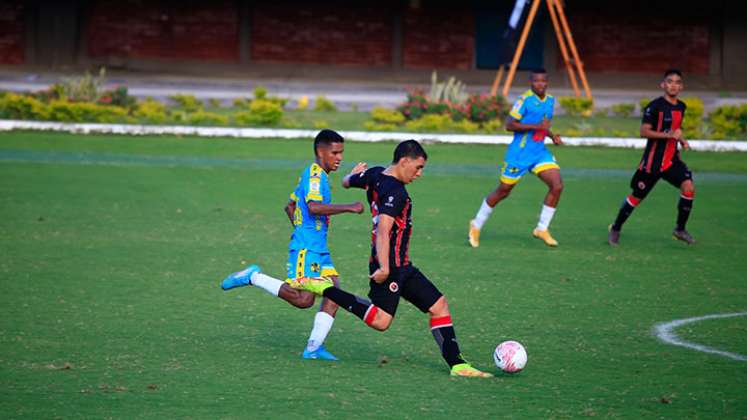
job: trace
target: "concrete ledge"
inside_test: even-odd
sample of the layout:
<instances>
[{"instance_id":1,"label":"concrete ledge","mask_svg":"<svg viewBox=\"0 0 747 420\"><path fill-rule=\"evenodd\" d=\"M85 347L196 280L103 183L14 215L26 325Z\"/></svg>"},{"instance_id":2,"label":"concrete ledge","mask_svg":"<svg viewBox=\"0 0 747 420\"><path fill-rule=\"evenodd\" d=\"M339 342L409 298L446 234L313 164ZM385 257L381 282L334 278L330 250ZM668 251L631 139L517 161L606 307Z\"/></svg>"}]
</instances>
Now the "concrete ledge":
<instances>
[{"instance_id":1,"label":"concrete ledge","mask_svg":"<svg viewBox=\"0 0 747 420\"><path fill-rule=\"evenodd\" d=\"M11 120L0 120L0 131L27 130L54 131L87 134L166 135L190 135L208 137L269 138L310 138L315 136L319 130L256 128L143 125L82 123L69 123ZM389 141L400 141L408 139L446 143L479 144L509 144L512 140L512 136L502 135L470 134L454 134L387 132L339 131L345 138L352 141L372 142ZM637 138L585 137L565 137L564 142L570 146L598 146L641 149L645 146L646 140ZM734 151L747 152L747 141L731 141L689 140L691 148L698 151Z\"/></svg>"}]
</instances>

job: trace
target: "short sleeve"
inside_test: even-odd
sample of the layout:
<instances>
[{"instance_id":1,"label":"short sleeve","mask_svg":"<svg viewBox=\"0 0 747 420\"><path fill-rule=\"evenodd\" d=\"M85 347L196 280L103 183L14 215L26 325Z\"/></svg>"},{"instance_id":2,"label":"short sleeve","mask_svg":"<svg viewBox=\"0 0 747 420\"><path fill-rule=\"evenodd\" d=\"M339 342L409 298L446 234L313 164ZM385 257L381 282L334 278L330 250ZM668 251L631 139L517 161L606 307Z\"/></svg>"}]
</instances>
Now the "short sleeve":
<instances>
[{"instance_id":1,"label":"short sleeve","mask_svg":"<svg viewBox=\"0 0 747 420\"><path fill-rule=\"evenodd\" d=\"M357 188L366 189L369 181L370 175L370 169L367 169L359 173L351 176L348 180L349 186Z\"/></svg>"},{"instance_id":2,"label":"short sleeve","mask_svg":"<svg viewBox=\"0 0 747 420\"><path fill-rule=\"evenodd\" d=\"M407 200L407 196L404 188L399 188L391 191L381 196L379 204L377 205L380 214L385 214L394 217L396 217L400 215L405 207Z\"/></svg>"},{"instance_id":3,"label":"short sleeve","mask_svg":"<svg viewBox=\"0 0 747 420\"><path fill-rule=\"evenodd\" d=\"M654 102L652 101L644 108L642 118L642 124L648 124L654 127L656 123L655 119L656 119L657 112L656 107Z\"/></svg>"},{"instance_id":4,"label":"short sleeve","mask_svg":"<svg viewBox=\"0 0 747 420\"><path fill-rule=\"evenodd\" d=\"M310 201L315 201L324 202L324 184L326 181L326 177L320 173L316 173L309 176L308 180L304 186L306 193L305 201L308 203Z\"/></svg>"},{"instance_id":5,"label":"short sleeve","mask_svg":"<svg viewBox=\"0 0 747 420\"><path fill-rule=\"evenodd\" d=\"M520 96L514 104L509 113L510 116L516 120L521 120L525 113L525 100L524 96Z\"/></svg>"}]
</instances>

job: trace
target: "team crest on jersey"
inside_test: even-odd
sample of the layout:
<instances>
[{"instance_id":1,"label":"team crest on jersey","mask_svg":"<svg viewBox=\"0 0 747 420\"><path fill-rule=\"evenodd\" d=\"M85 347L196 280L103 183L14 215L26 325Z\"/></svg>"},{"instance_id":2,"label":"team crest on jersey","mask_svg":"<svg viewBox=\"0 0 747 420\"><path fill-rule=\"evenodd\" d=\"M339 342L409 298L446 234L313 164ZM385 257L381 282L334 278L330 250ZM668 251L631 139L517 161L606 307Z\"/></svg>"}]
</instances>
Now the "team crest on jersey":
<instances>
[{"instance_id":1,"label":"team crest on jersey","mask_svg":"<svg viewBox=\"0 0 747 420\"><path fill-rule=\"evenodd\" d=\"M396 293L399 289L399 287L397 283L395 282L391 282L389 285L389 290L394 293Z\"/></svg>"},{"instance_id":2,"label":"team crest on jersey","mask_svg":"<svg viewBox=\"0 0 747 420\"><path fill-rule=\"evenodd\" d=\"M312 262L310 266L310 270L313 272L321 272L321 269L319 264L315 262Z\"/></svg>"}]
</instances>

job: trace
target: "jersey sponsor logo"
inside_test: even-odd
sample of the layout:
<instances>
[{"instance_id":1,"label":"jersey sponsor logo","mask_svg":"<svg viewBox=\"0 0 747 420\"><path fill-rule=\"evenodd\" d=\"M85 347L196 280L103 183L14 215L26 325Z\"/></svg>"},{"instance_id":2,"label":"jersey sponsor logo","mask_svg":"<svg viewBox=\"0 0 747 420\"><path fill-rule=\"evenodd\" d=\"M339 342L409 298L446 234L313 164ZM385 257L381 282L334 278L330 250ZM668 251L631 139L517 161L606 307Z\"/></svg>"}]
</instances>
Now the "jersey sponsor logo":
<instances>
[{"instance_id":1,"label":"jersey sponsor logo","mask_svg":"<svg viewBox=\"0 0 747 420\"><path fill-rule=\"evenodd\" d=\"M309 179L309 188L311 193L319 193L320 191L320 178L318 177L313 177Z\"/></svg>"},{"instance_id":2,"label":"jersey sponsor logo","mask_svg":"<svg viewBox=\"0 0 747 420\"><path fill-rule=\"evenodd\" d=\"M389 289L392 293L396 293L399 289L399 287L397 283L395 282L391 282L389 285Z\"/></svg>"}]
</instances>

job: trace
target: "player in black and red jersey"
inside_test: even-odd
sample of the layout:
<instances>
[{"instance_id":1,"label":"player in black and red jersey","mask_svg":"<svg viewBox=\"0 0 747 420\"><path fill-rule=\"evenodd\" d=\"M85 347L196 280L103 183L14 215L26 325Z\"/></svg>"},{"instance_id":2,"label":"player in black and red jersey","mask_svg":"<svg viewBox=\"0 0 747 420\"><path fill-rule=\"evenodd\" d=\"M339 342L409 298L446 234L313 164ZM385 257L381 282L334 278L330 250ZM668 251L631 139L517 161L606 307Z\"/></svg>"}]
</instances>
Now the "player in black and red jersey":
<instances>
[{"instance_id":1,"label":"player in black and red jersey","mask_svg":"<svg viewBox=\"0 0 747 420\"><path fill-rule=\"evenodd\" d=\"M651 102L644 108L640 136L649 139L637 170L631 180L632 193L624 200L615 221L609 228L608 241L610 245L615 246L619 243L620 231L624 223L638 205L648 195L661 177L681 190L678 206L678 214L673 237L689 244L694 244L695 240L687 231L685 227L692 208L695 191L691 172L680 158L679 145L685 150L689 150L689 143L684 139L681 127L686 109L685 103L677 99L683 88L682 73L674 68L664 72L664 79L660 84L665 94Z\"/></svg>"},{"instance_id":2,"label":"player in black and red jersey","mask_svg":"<svg viewBox=\"0 0 747 420\"><path fill-rule=\"evenodd\" d=\"M343 186L366 189L373 219L372 250L369 262L370 282L369 300L344 291L336 287L328 279L300 279L292 286L324 296L358 317L371 327L380 331L388 329L392 322L401 297L429 315L431 331L453 376L489 377L493 375L475 369L462 358L457 341L446 299L443 295L409 259L409 243L412 230L412 201L405 186L421 176L428 155L416 140L406 140L395 148L392 164L388 168L378 167L365 169L365 164L360 164L343 179Z\"/></svg>"}]
</instances>

